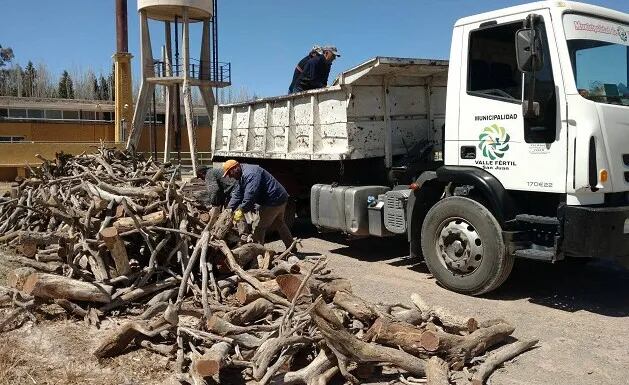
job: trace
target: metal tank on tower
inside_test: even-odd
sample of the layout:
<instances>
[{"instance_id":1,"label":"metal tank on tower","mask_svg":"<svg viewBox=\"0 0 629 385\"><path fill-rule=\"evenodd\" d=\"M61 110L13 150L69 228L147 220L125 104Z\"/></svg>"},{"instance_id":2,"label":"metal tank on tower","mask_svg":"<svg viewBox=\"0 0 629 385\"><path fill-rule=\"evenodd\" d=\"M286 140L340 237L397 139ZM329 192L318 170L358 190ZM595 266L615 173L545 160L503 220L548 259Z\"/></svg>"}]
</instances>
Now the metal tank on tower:
<instances>
[{"instance_id":1,"label":"metal tank on tower","mask_svg":"<svg viewBox=\"0 0 629 385\"><path fill-rule=\"evenodd\" d=\"M184 113L193 172L196 173L198 161L197 156L197 138L193 115L192 87L198 87L205 107L211 119L215 100L213 89L230 86L230 64L218 63L217 19L217 0L138 0L138 10L140 14L142 81L135 109L132 126L127 142L127 148L136 148L141 136L146 116L156 85L165 86L165 129L164 162L170 161L173 139L176 149L180 149L181 140L180 119L180 106L183 98ZM149 21L164 23L165 44L161 60L154 60L149 29ZM191 57L190 36L190 23L202 23L200 55L198 59Z\"/></svg>"}]
</instances>

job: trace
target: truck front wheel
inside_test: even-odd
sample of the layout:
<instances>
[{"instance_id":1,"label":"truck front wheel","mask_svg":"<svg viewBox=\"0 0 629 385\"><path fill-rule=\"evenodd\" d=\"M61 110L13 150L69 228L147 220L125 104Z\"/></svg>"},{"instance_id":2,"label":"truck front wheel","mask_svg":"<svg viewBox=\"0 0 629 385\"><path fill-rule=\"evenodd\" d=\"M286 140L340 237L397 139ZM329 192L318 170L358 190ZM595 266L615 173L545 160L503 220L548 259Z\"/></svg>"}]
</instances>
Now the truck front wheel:
<instances>
[{"instance_id":1,"label":"truck front wheel","mask_svg":"<svg viewBox=\"0 0 629 385\"><path fill-rule=\"evenodd\" d=\"M468 198L456 196L444 199L436 203L428 212L422 225L421 240L423 256L430 271L440 284L451 290L470 295L479 295L493 290L502 284L513 268L513 256L507 254L503 240L501 227L490 211L478 202Z\"/></svg>"}]
</instances>

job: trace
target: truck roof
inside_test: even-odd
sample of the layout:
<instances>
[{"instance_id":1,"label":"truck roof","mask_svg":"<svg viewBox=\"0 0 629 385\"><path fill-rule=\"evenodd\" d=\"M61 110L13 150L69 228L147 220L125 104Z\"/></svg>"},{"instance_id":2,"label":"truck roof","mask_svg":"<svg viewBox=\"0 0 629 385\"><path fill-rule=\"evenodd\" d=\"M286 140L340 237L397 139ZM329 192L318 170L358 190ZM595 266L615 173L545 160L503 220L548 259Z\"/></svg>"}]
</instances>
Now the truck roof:
<instances>
[{"instance_id":1,"label":"truck roof","mask_svg":"<svg viewBox=\"0 0 629 385\"><path fill-rule=\"evenodd\" d=\"M540 1L501 9L471 16L459 19L454 26L460 26L477 23L513 14L524 13L542 9L548 9L559 8L568 11L590 14L620 21L629 22L629 14L598 6L578 2L568 1L559 1L554 0L550 1Z\"/></svg>"}]
</instances>

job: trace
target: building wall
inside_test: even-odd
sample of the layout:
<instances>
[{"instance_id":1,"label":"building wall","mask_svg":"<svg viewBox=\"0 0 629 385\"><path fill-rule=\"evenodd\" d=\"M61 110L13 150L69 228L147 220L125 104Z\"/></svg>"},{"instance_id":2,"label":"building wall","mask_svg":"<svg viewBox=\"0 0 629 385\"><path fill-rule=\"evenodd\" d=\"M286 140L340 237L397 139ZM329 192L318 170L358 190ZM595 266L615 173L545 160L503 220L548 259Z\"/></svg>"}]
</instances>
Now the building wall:
<instances>
[{"instance_id":1,"label":"building wall","mask_svg":"<svg viewBox=\"0 0 629 385\"><path fill-rule=\"evenodd\" d=\"M16 121L0 120L0 136L24 137L24 141L43 142L98 142L102 140L108 142L114 141L114 122L68 122ZM197 127L197 150L203 152L210 152L211 130L208 126ZM150 151L150 124L146 123L138 147L139 151ZM163 152L164 146L164 127L161 123L156 126L157 146L158 152ZM182 138L181 151L188 152L189 148L187 131L184 125L182 129ZM174 148L174 138L172 144Z\"/></svg>"}]
</instances>

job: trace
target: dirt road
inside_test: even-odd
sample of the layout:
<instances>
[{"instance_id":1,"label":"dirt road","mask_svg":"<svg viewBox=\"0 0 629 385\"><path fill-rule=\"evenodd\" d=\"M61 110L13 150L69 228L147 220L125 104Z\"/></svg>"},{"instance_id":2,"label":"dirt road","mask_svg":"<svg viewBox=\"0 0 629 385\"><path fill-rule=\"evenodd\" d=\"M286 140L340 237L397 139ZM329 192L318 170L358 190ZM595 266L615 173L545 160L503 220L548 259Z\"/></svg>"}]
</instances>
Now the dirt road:
<instances>
[{"instance_id":1,"label":"dirt road","mask_svg":"<svg viewBox=\"0 0 629 385\"><path fill-rule=\"evenodd\" d=\"M329 266L340 275L352 279L354 291L370 301L403 302L410 304L410 293L419 292L427 299L464 314L471 314L481 320L501 317L510 320L516 327L515 338L540 338L540 347L519 357L515 363L510 363L491 377L491 385L576 384L627 384L629 373L629 272L611 264L597 262L581 265L560 264L556 265L527 261L518 261L510 278L499 290L483 298L468 297L445 290L436 284L423 264L409 258L407 246L403 239L368 239L348 241L342 235L318 234L302 229L303 250L319 252L329 257ZM282 248L275 242L274 247Z\"/></svg>"}]
</instances>

